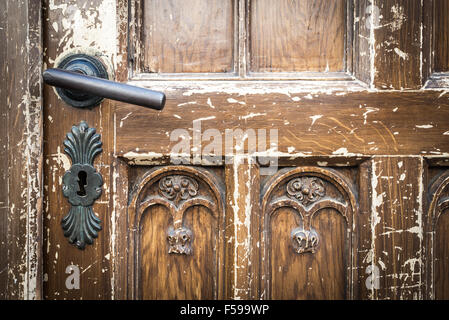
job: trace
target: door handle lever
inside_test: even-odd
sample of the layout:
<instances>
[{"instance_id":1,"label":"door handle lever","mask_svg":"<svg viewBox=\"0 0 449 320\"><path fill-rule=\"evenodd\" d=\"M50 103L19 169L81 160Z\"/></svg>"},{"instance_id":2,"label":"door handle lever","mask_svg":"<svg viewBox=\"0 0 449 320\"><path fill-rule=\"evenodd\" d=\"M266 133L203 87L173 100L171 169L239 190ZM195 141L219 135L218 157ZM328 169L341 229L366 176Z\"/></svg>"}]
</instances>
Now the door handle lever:
<instances>
[{"instance_id":1,"label":"door handle lever","mask_svg":"<svg viewBox=\"0 0 449 320\"><path fill-rule=\"evenodd\" d=\"M158 110L162 110L165 104L166 97L164 93L122 83L112 81L105 79L108 73L100 61L93 57L81 54L76 54L67 58L60 63L59 68L54 68L48 69L43 72L43 79L46 84L57 87L57 91L61 98L70 105L80 108L91 107L97 105L105 98Z\"/></svg>"}]
</instances>

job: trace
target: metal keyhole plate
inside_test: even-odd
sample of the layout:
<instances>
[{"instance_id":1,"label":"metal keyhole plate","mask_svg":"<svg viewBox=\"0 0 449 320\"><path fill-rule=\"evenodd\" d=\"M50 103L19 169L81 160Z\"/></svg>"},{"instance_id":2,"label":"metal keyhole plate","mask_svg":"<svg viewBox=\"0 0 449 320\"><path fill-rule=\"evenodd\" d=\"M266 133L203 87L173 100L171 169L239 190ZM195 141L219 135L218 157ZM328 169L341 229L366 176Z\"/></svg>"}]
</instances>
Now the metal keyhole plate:
<instances>
[{"instance_id":1,"label":"metal keyhole plate","mask_svg":"<svg viewBox=\"0 0 449 320\"><path fill-rule=\"evenodd\" d=\"M101 194L101 187L103 183L101 175L96 171L94 167L89 164L75 164L63 175L63 193L68 199L69 203L75 206L90 206Z\"/></svg>"}]
</instances>

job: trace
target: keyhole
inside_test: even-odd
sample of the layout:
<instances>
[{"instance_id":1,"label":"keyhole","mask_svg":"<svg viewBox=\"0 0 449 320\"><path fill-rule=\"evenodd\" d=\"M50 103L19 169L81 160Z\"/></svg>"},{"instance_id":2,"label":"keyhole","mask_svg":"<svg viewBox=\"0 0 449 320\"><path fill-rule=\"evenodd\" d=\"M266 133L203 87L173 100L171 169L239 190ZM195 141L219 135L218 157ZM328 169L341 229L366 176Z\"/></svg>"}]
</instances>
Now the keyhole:
<instances>
[{"instance_id":1,"label":"keyhole","mask_svg":"<svg viewBox=\"0 0 449 320\"><path fill-rule=\"evenodd\" d=\"M84 171L79 171L78 176L79 191L77 191L77 194L80 196L86 196L86 193L85 186L87 186L87 173Z\"/></svg>"}]
</instances>

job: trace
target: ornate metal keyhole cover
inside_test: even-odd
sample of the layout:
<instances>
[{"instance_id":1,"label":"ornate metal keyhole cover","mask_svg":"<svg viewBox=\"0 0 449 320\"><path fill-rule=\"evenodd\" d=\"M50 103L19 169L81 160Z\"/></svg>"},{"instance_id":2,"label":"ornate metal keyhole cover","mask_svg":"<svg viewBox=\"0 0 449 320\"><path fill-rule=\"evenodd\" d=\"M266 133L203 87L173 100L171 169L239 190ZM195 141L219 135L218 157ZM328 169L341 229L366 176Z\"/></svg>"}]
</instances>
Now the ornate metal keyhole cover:
<instances>
[{"instance_id":1,"label":"ornate metal keyhole cover","mask_svg":"<svg viewBox=\"0 0 449 320\"><path fill-rule=\"evenodd\" d=\"M99 198L101 194L103 181L102 177L93 166L94 157L102 152L102 147L101 136L97 134L95 128L89 128L86 122L82 121L79 126L73 126L71 130L67 135L64 141L64 150L72 160L72 167L63 175L63 194L71 205L69 213L62 219L61 224L64 231L64 236L68 237L69 242L75 245L80 249L84 249L86 244L92 244L101 229L101 220L97 217L93 211L92 206L95 200Z\"/></svg>"}]
</instances>

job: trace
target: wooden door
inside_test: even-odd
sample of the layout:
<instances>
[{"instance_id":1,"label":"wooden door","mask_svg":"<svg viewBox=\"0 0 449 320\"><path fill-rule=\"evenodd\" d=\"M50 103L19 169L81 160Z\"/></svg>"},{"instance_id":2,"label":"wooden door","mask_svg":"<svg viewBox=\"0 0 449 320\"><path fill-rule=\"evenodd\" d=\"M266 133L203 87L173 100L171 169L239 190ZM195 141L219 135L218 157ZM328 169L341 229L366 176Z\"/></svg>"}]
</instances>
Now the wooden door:
<instances>
[{"instance_id":1,"label":"wooden door","mask_svg":"<svg viewBox=\"0 0 449 320\"><path fill-rule=\"evenodd\" d=\"M49 86L44 89L44 131L43 296L47 299L447 299L449 295L448 203L449 164L448 25L449 1L351 0L280 0L172 1L152 0L45 0L44 15L44 66L55 67L67 55L80 52L96 55L108 68L115 80L166 92L166 108L160 112L109 100L92 109L76 109L65 104ZM69 243L61 228L61 220L71 207L62 193L62 177L72 164L64 151L63 140L72 127L83 121L100 133L104 149L93 164L103 177L103 191L92 207L102 226L97 238L82 251Z\"/></svg>"}]
</instances>

